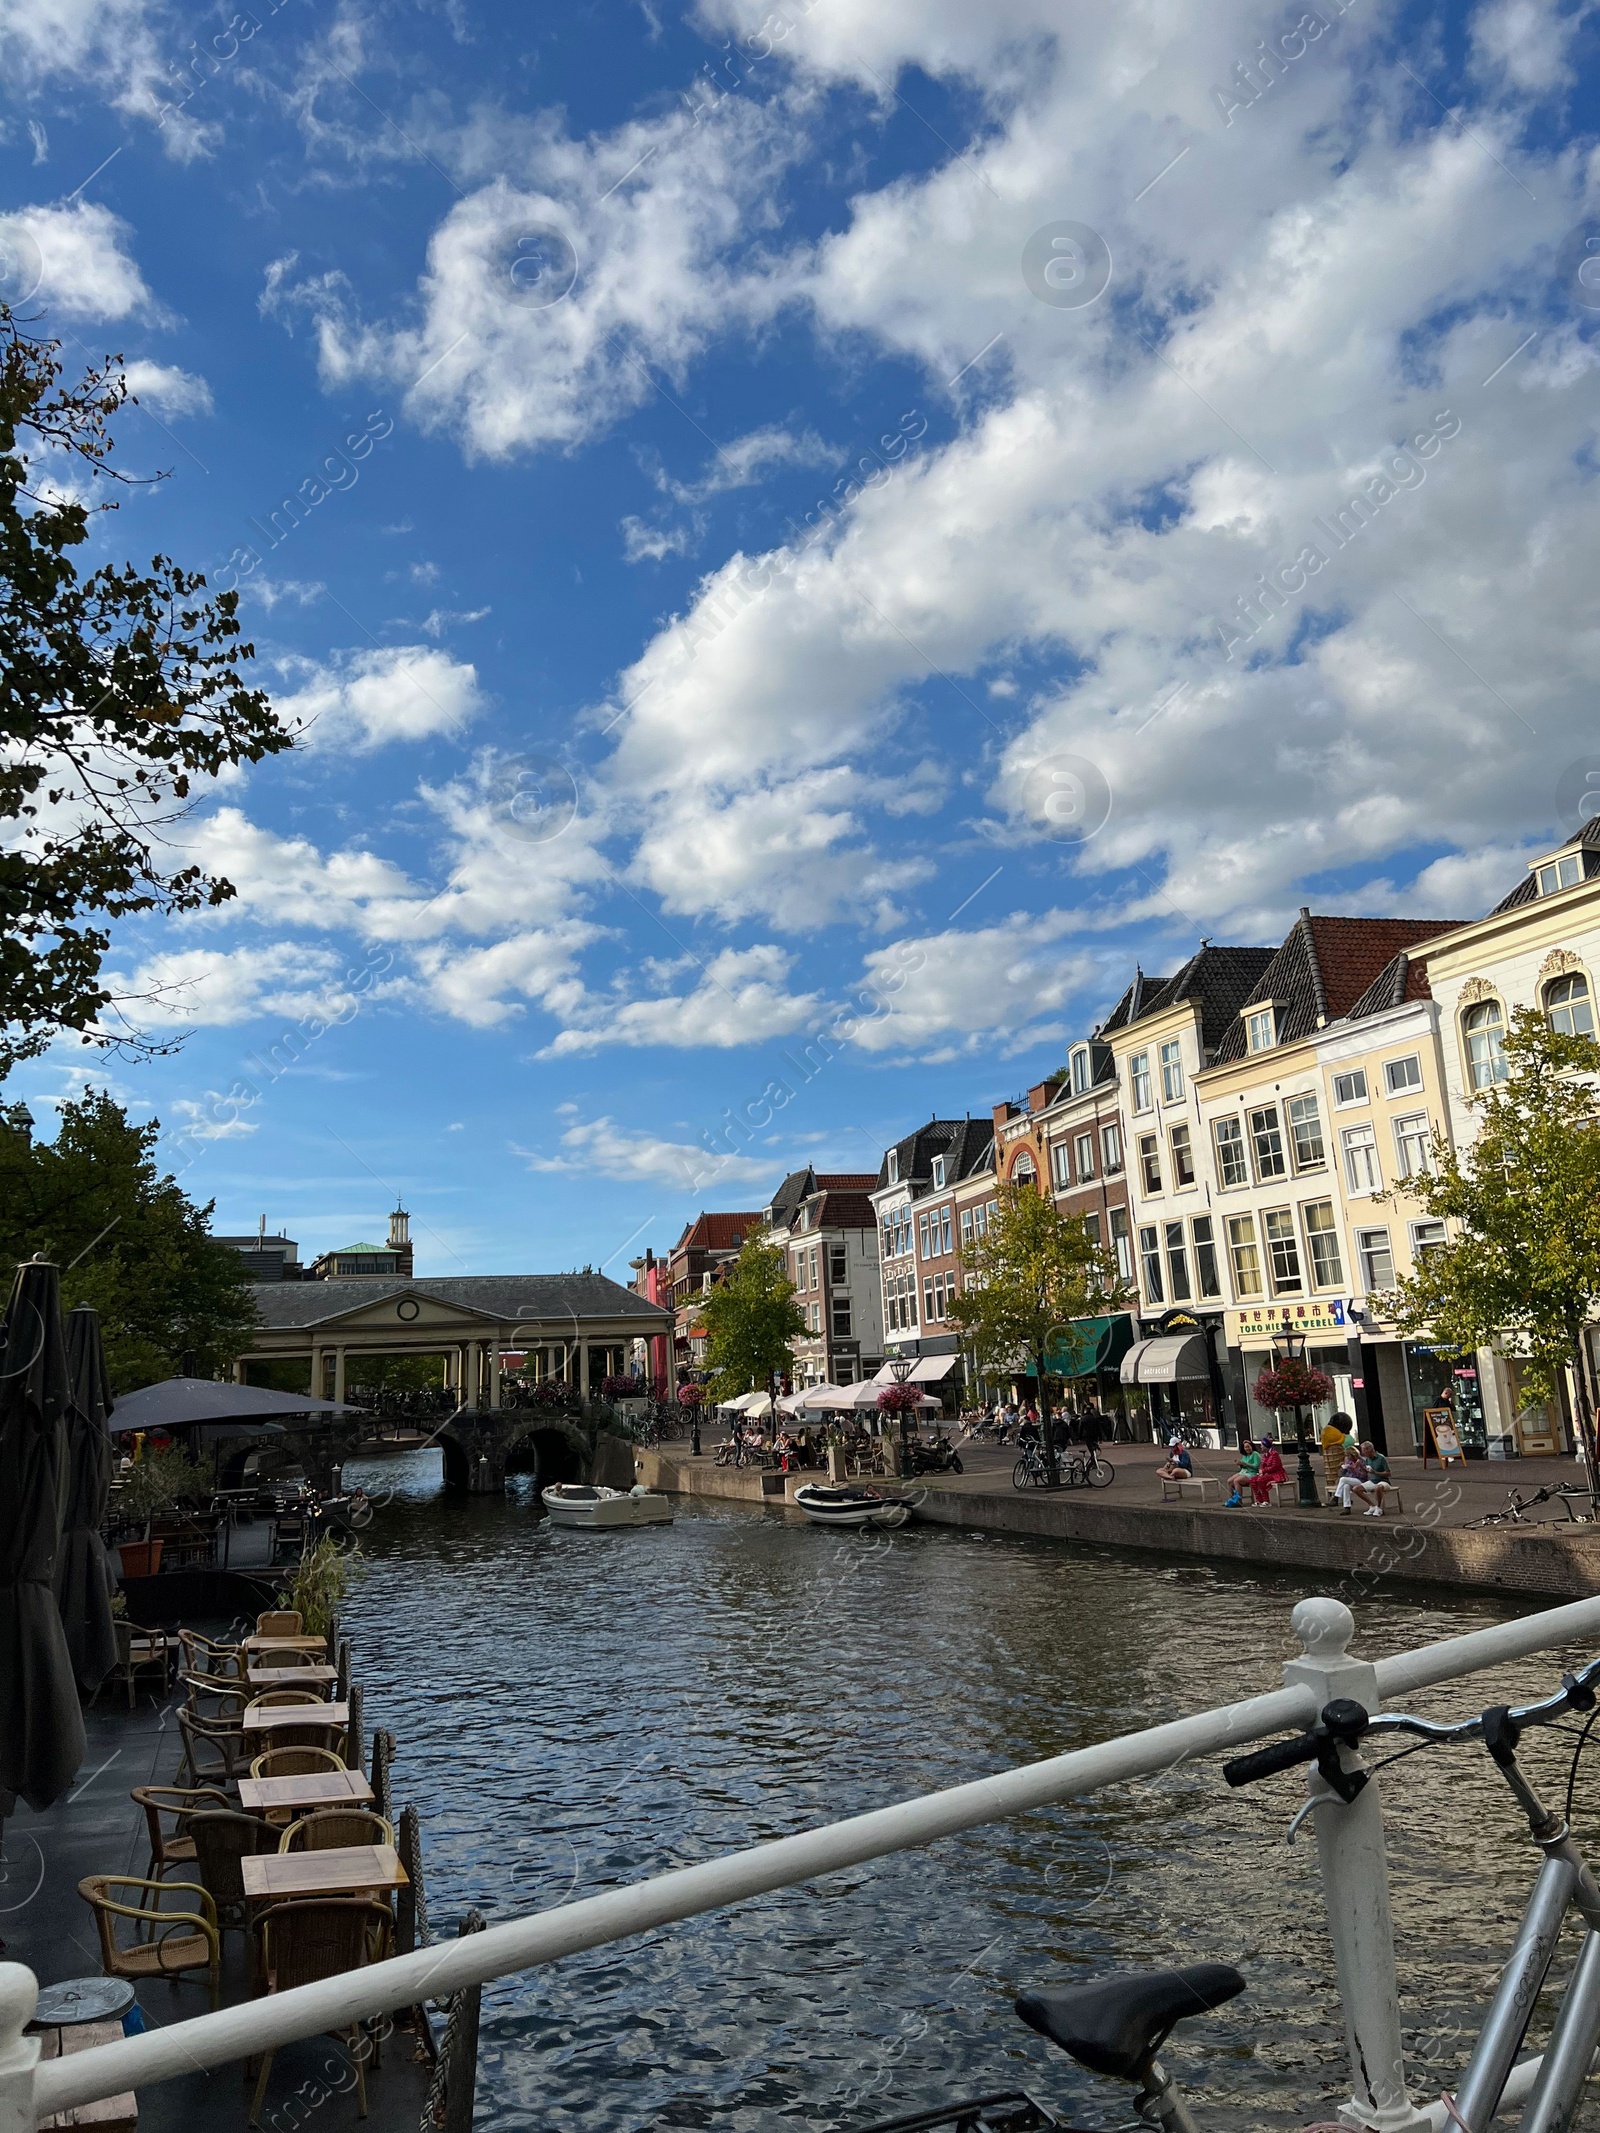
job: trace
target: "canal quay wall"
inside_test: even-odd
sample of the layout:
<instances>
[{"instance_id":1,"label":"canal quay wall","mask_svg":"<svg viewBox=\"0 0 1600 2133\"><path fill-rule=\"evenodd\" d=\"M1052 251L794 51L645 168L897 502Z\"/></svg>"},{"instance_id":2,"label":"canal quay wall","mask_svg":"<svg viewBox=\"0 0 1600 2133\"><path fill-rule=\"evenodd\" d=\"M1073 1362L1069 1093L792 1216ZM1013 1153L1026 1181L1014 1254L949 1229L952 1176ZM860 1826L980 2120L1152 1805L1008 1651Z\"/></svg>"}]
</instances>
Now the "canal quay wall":
<instances>
[{"instance_id":1,"label":"canal quay wall","mask_svg":"<svg viewBox=\"0 0 1600 2133\"><path fill-rule=\"evenodd\" d=\"M1600 1593L1600 1528L1551 1524L1469 1530L1396 1514L1379 1521L1310 1515L1285 1507L1243 1511L1109 1500L1090 1491L988 1493L965 1487L942 1487L925 1480L913 1485L917 1521L956 1528L1093 1544L1233 1564L1243 1569L1309 1572L1359 1597L1363 1589L1392 1579L1567 1599ZM663 1492L792 1508L793 1491L819 1476L718 1467L712 1461L635 1448L635 1479Z\"/></svg>"}]
</instances>

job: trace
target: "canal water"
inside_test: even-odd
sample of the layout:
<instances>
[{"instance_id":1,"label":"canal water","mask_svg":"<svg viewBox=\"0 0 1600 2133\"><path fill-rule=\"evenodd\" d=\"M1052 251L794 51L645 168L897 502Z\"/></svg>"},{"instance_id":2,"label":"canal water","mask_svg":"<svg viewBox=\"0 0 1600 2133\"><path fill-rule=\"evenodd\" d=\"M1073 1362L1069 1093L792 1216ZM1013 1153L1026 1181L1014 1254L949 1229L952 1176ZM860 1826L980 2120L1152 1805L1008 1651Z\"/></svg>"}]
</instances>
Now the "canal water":
<instances>
[{"instance_id":1,"label":"canal water","mask_svg":"<svg viewBox=\"0 0 1600 2133\"><path fill-rule=\"evenodd\" d=\"M934 1528L857 1540L744 1506L680 1508L674 1525L608 1535L555 1531L523 1493L495 1501L445 1497L434 1453L346 1470L387 1503L365 1537L366 1566L345 1609L371 1721L397 1734L396 1800L420 1808L434 1936L475 1905L492 1923L1278 1685L1301 1581ZM486 1988L476 2118L480 2133L631 2133L642 2128L853 2129L965 2094L1026 2086L1092 2127L1126 2123L1127 2093L1089 2078L1015 2020L1014 1994L1118 1969L1223 1959L1250 1979L1247 1996L1181 2030L1165 2055L1208 2125L1306 2127L1341 2098L1341 2029L1310 1836L1285 1844L1297 1779L1230 1794L1209 1762L836 1876ZM1512 1801L1479 1749L1415 1754L1384 1777L1405 2023L1426 2095L1452 2084L1537 1865ZM1503 1618L1510 1605L1391 1587L1358 1607L1358 1642L1375 1656ZM1574 1652L1425 1694L1414 1707L1445 1714L1546 1693ZM1600 1745L1581 1769L1575 1824L1600 1850ZM1526 1758L1560 1802L1574 1740L1548 1734Z\"/></svg>"}]
</instances>

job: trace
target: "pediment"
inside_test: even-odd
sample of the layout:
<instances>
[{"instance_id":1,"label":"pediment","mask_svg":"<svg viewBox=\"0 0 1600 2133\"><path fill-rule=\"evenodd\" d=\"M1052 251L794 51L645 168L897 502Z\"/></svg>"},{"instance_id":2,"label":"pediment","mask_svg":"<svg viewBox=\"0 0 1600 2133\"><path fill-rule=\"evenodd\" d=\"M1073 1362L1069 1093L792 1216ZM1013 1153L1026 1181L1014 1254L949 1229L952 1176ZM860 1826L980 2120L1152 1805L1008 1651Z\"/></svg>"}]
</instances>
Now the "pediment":
<instances>
[{"instance_id":1,"label":"pediment","mask_svg":"<svg viewBox=\"0 0 1600 2133\"><path fill-rule=\"evenodd\" d=\"M342 1331L398 1332L413 1333L431 1330L470 1330L497 1327L503 1322L493 1315L416 1289L399 1289L356 1304L341 1313L332 1314L316 1322L318 1330L335 1327Z\"/></svg>"}]
</instances>

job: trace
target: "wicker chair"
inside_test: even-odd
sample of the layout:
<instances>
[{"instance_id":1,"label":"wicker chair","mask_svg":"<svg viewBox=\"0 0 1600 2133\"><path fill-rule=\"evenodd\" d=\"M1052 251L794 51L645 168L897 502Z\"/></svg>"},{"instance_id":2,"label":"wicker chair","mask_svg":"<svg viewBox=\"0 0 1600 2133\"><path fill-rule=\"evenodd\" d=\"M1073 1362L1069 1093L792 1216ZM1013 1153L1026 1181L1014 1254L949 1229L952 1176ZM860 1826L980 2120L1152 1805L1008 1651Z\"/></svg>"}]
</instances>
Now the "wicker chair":
<instances>
[{"instance_id":1,"label":"wicker chair","mask_svg":"<svg viewBox=\"0 0 1600 2133\"><path fill-rule=\"evenodd\" d=\"M204 1810L188 1817L188 1831L195 1845L196 1863L202 1884L211 1896L220 1930L248 1928L248 1907L239 1863L244 1857L276 1851L278 1832L260 1818L231 1808Z\"/></svg>"},{"instance_id":2,"label":"wicker chair","mask_svg":"<svg viewBox=\"0 0 1600 2133\"><path fill-rule=\"evenodd\" d=\"M178 1774L180 1780L187 1776L197 1784L235 1785L246 1768L246 1735L237 1727L199 1719L187 1710L179 1710L176 1715L184 1750Z\"/></svg>"},{"instance_id":3,"label":"wicker chair","mask_svg":"<svg viewBox=\"0 0 1600 2133\"><path fill-rule=\"evenodd\" d=\"M303 1616L296 1610L269 1610L258 1614L255 1633L259 1637L297 1637L303 1634Z\"/></svg>"},{"instance_id":4,"label":"wicker chair","mask_svg":"<svg viewBox=\"0 0 1600 2133\"><path fill-rule=\"evenodd\" d=\"M241 1718L253 1692L236 1678L230 1679L184 1671L178 1677L179 1685L184 1689L187 1708L193 1716L211 1724L234 1722Z\"/></svg>"},{"instance_id":5,"label":"wicker chair","mask_svg":"<svg viewBox=\"0 0 1600 2133\"><path fill-rule=\"evenodd\" d=\"M195 1788L152 1786L133 1788L129 1797L144 1810L150 1842L150 1858L146 1876L152 1880L161 1879L170 1865L192 1863L195 1858L194 1840L183 1830L186 1816L205 1807L231 1808L232 1803L224 1792L211 1787ZM177 1826L171 1835L163 1828L162 1816L173 1817Z\"/></svg>"},{"instance_id":6,"label":"wicker chair","mask_svg":"<svg viewBox=\"0 0 1600 2133\"><path fill-rule=\"evenodd\" d=\"M225 1680L240 1680L245 1672L245 1656L240 1646L215 1642L192 1630L180 1629L177 1634L182 1666L186 1674Z\"/></svg>"},{"instance_id":7,"label":"wicker chair","mask_svg":"<svg viewBox=\"0 0 1600 2133\"><path fill-rule=\"evenodd\" d=\"M135 1707L137 1677L142 1673L159 1673L164 1694L170 1670L171 1642L163 1633L142 1629L124 1619L117 1618L112 1622L117 1656L108 1679L125 1682L129 1710Z\"/></svg>"},{"instance_id":8,"label":"wicker chair","mask_svg":"<svg viewBox=\"0 0 1600 2133\"><path fill-rule=\"evenodd\" d=\"M265 1707L275 1707L320 1704L326 1700L313 1688L300 1689L276 1688L265 1691L251 1699L255 1704Z\"/></svg>"},{"instance_id":9,"label":"wicker chair","mask_svg":"<svg viewBox=\"0 0 1600 2133\"><path fill-rule=\"evenodd\" d=\"M304 1850L314 1851L369 1845L394 1845L395 1831L387 1819L366 1808L336 1806L306 1814L294 1822L282 1833L278 1847L279 1851Z\"/></svg>"},{"instance_id":10,"label":"wicker chair","mask_svg":"<svg viewBox=\"0 0 1600 2133\"><path fill-rule=\"evenodd\" d=\"M343 1770L347 1767L338 1753L328 1748L312 1746L276 1747L253 1758L250 1767L250 1775L253 1779L303 1776Z\"/></svg>"},{"instance_id":11,"label":"wicker chair","mask_svg":"<svg viewBox=\"0 0 1600 2133\"><path fill-rule=\"evenodd\" d=\"M294 1646L273 1651L261 1662L279 1670L315 1666L322 1663L315 1653Z\"/></svg>"},{"instance_id":12,"label":"wicker chair","mask_svg":"<svg viewBox=\"0 0 1600 2133\"><path fill-rule=\"evenodd\" d=\"M329 1750L334 1754L340 1767L346 1767L343 1751L347 1730L344 1725L332 1722L313 1722L308 1719L307 1723L272 1727L273 1748L317 1748Z\"/></svg>"},{"instance_id":13,"label":"wicker chair","mask_svg":"<svg viewBox=\"0 0 1600 2133\"><path fill-rule=\"evenodd\" d=\"M206 1969L213 2012L220 2006L220 1939L211 1895L198 1884L148 1880L131 1876L95 1875L80 1881L77 1892L93 1909L100 1938L102 1962L105 1974L140 1982L165 1977L176 1987L185 1972ZM118 1945L114 1923L119 1916L137 1920L143 1932L131 1945ZM182 1911L164 1908L162 1899L175 1893L196 1897L199 1909ZM132 1905L120 1900L114 1891L139 1890L146 1900Z\"/></svg>"},{"instance_id":14,"label":"wicker chair","mask_svg":"<svg viewBox=\"0 0 1600 2133\"><path fill-rule=\"evenodd\" d=\"M255 1969L269 1995L347 1973L388 1955L392 1941L392 1920L385 1904L365 1898L291 1900L271 1907L258 1918ZM359 2115L364 2119L368 2112L365 2076L367 2050L359 2024L336 2034L348 2045L354 2061ZM257 2127L275 2054L267 2052L261 2062L248 2120Z\"/></svg>"}]
</instances>

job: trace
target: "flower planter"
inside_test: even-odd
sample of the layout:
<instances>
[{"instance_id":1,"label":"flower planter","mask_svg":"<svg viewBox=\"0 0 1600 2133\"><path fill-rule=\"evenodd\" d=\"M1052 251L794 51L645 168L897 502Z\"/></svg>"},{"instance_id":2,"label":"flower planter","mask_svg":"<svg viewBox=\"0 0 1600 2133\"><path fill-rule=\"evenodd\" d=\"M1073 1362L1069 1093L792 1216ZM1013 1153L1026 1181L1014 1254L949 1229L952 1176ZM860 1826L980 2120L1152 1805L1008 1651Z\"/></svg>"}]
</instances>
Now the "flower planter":
<instances>
[{"instance_id":1,"label":"flower planter","mask_svg":"<svg viewBox=\"0 0 1600 2133\"><path fill-rule=\"evenodd\" d=\"M164 1545L162 1540L157 1540L121 1543L118 1551L123 1579L153 1575L159 1572Z\"/></svg>"}]
</instances>

